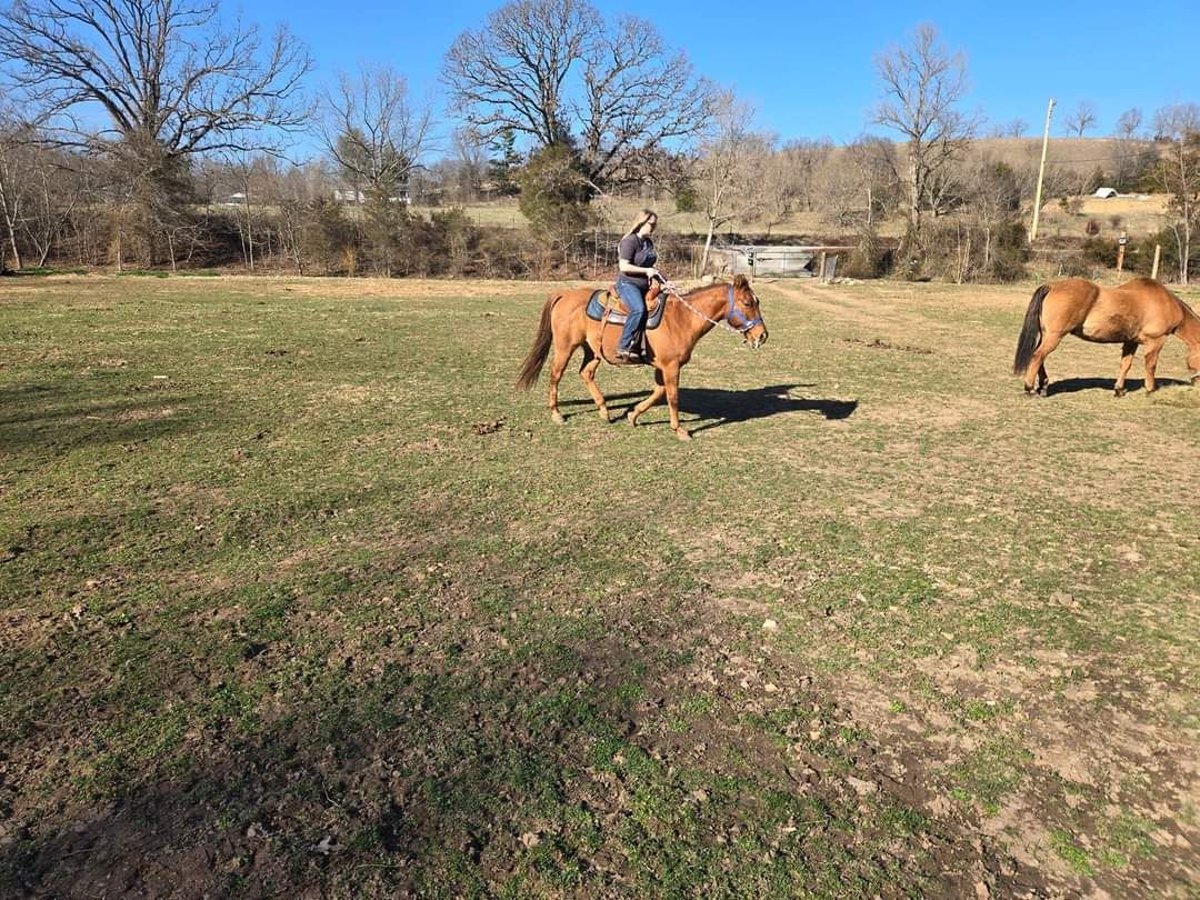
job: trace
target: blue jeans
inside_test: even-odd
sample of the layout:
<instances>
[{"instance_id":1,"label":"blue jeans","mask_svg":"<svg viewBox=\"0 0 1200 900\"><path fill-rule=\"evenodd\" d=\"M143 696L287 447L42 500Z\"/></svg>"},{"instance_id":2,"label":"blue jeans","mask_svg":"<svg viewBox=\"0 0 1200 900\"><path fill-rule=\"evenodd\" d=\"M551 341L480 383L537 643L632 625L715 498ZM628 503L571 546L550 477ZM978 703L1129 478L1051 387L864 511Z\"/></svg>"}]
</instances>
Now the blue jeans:
<instances>
[{"instance_id":1,"label":"blue jeans","mask_svg":"<svg viewBox=\"0 0 1200 900\"><path fill-rule=\"evenodd\" d=\"M646 303L642 292L636 284L619 278L616 282L617 291L627 310L627 318L619 342L618 350L626 351L638 348L638 339L646 318Z\"/></svg>"}]
</instances>

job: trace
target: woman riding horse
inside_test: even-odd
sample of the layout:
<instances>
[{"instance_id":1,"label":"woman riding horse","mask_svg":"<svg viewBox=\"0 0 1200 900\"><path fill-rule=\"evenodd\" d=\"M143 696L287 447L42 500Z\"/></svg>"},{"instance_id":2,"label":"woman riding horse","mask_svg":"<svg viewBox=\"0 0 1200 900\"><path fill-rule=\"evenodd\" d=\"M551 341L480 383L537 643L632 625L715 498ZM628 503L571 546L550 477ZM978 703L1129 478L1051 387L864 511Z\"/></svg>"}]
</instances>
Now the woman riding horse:
<instances>
[{"instance_id":1,"label":"woman riding horse","mask_svg":"<svg viewBox=\"0 0 1200 900\"><path fill-rule=\"evenodd\" d=\"M719 323L738 333L751 348L758 349L768 338L759 302L746 276L738 275L732 283L718 282L686 293L666 292L660 302L667 304L658 327L648 331L649 361L654 367L656 385L650 396L634 407L628 417L632 426L644 412L665 396L668 404L671 428L680 440L690 440L690 434L680 425L678 407L679 371L688 362L696 342ZM583 346L582 378L604 421L612 421L606 401L595 382L595 373L602 359L611 358L617 341L615 326L606 328L608 315L594 320L586 311L595 291L587 288L560 292L549 298L542 311L537 334L517 380L517 388L527 389L533 385L553 345L554 355L550 373L549 404L552 420L560 424L566 421L558 409L558 384L575 349Z\"/></svg>"}]
</instances>

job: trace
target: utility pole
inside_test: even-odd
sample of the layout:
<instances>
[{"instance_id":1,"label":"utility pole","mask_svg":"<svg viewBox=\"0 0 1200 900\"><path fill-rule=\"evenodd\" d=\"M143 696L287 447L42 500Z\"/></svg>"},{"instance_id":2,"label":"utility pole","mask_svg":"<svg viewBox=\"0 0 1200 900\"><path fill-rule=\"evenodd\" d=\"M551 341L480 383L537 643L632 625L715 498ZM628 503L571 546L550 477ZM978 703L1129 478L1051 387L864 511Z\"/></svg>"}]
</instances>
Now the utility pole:
<instances>
[{"instance_id":1,"label":"utility pole","mask_svg":"<svg viewBox=\"0 0 1200 900\"><path fill-rule=\"evenodd\" d=\"M1055 103L1054 99L1050 97L1047 109L1044 132L1040 166L1036 189L1032 223L1029 235L1030 244L1037 238L1040 213L1042 190L1048 145L1048 140L1052 113Z\"/></svg>"}]
</instances>

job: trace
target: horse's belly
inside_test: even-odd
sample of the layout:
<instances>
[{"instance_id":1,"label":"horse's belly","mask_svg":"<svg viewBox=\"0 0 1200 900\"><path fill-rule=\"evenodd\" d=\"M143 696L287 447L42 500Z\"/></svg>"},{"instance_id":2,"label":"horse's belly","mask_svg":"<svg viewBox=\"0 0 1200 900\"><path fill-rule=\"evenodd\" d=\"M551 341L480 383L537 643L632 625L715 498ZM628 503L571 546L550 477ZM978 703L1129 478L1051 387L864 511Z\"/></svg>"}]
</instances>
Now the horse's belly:
<instances>
[{"instance_id":1,"label":"horse's belly","mask_svg":"<svg viewBox=\"0 0 1200 900\"><path fill-rule=\"evenodd\" d=\"M1118 314L1109 315L1089 315L1074 333L1085 340L1103 343L1111 343L1122 342L1137 338L1137 324Z\"/></svg>"}]
</instances>

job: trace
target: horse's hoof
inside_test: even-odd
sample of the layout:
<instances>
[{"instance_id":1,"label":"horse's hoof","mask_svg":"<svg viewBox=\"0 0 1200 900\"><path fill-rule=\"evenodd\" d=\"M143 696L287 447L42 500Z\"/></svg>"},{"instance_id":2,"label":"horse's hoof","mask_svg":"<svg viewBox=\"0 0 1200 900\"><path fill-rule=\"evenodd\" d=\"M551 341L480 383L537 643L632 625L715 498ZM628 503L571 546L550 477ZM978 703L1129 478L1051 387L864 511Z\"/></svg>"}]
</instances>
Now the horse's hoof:
<instances>
[{"instance_id":1,"label":"horse's hoof","mask_svg":"<svg viewBox=\"0 0 1200 900\"><path fill-rule=\"evenodd\" d=\"M1036 399L1045 395L1040 391L1035 391L1032 389L1026 389L1024 395L1023 395L1025 399Z\"/></svg>"},{"instance_id":2,"label":"horse's hoof","mask_svg":"<svg viewBox=\"0 0 1200 900\"><path fill-rule=\"evenodd\" d=\"M614 417L607 408L601 408L598 413L603 422L610 423L615 421Z\"/></svg>"},{"instance_id":3,"label":"horse's hoof","mask_svg":"<svg viewBox=\"0 0 1200 900\"><path fill-rule=\"evenodd\" d=\"M682 426L675 429L676 437L681 441L687 442L692 440L692 435Z\"/></svg>"},{"instance_id":4,"label":"horse's hoof","mask_svg":"<svg viewBox=\"0 0 1200 900\"><path fill-rule=\"evenodd\" d=\"M559 412L556 410L551 412L551 416L552 420L555 424L562 425L566 425L566 418Z\"/></svg>"},{"instance_id":5,"label":"horse's hoof","mask_svg":"<svg viewBox=\"0 0 1200 900\"><path fill-rule=\"evenodd\" d=\"M632 427L636 427L637 423L637 415L631 414L628 418L629 425Z\"/></svg>"},{"instance_id":6,"label":"horse's hoof","mask_svg":"<svg viewBox=\"0 0 1200 900\"><path fill-rule=\"evenodd\" d=\"M1124 388L1114 389L1114 398L1123 398L1126 394L1126 389Z\"/></svg>"}]
</instances>

